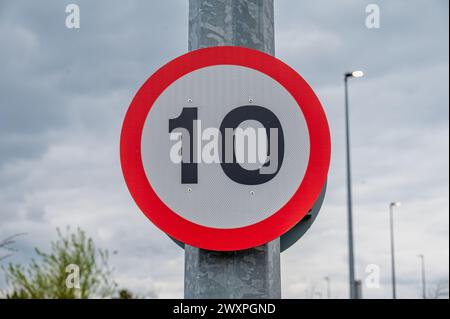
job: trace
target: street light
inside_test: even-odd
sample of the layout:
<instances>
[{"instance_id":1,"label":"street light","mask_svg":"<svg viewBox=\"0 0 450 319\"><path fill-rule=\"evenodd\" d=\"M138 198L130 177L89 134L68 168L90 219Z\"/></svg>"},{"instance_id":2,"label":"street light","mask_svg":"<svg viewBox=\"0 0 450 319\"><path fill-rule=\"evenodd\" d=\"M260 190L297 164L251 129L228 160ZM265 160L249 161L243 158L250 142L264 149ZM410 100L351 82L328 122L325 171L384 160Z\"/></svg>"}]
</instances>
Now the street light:
<instances>
[{"instance_id":1,"label":"street light","mask_svg":"<svg viewBox=\"0 0 450 319\"><path fill-rule=\"evenodd\" d=\"M345 73L344 77L345 91L345 110L346 132L346 152L347 174L347 195L348 217L348 234L349 256L349 273L350 295L350 299L356 299L357 296L356 291L354 256L353 233L352 201L351 182L351 170L350 147L350 139L349 116L349 108L348 85L348 78L358 78L363 76L365 74L361 71L353 71L351 72Z\"/></svg>"},{"instance_id":2,"label":"street light","mask_svg":"<svg viewBox=\"0 0 450 319\"><path fill-rule=\"evenodd\" d=\"M358 71L353 71L351 74L351 76L357 78L362 77L364 76L364 72L360 70L356 70Z\"/></svg>"},{"instance_id":3,"label":"street light","mask_svg":"<svg viewBox=\"0 0 450 319\"><path fill-rule=\"evenodd\" d=\"M421 260L421 264L422 282L422 293L423 299L427 299L426 290L426 280L425 263L425 257L423 254L419 254L418 256Z\"/></svg>"},{"instance_id":4,"label":"street light","mask_svg":"<svg viewBox=\"0 0 450 319\"><path fill-rule=\"evenodd\" d=\"M391 202L389 206L390 214L390 226L391 246L391 253L392 273L392 283L393 299L397 299L396 283L396 279L395 258L395 252L394 231L394 222L393 215L394 207L398 207L401 206L401 202Z\"/></svg>"}]
</instances>

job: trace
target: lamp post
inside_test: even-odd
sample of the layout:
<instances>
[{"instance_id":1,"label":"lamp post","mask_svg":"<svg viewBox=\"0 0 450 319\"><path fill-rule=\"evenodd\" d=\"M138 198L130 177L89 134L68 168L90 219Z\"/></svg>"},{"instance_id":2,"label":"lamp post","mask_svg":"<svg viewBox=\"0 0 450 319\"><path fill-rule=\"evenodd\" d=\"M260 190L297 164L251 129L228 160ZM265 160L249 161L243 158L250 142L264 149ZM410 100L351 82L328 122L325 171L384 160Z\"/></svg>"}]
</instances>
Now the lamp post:
<instances>
[{"instance_id":1,"label":"lamp post","mask_svg":"<svg viewBox=\"0 0 450 319\"><path fill-rule=\"evenodd\" d=\"M328 277L325 277L324 279L326 282L327 294L327 298L330 299L331 299L331 292L330 281L330 277L326 276Z\"/></svg>"},{"instance_id":2,"label":"lamp post","mask_svg":"<svg viewBox=\"0 0 450 319\"><path fill-rule=\"evenodd\" d=\"M353 227L352 207L351 176L351 170L350 147L350 140L349 117L349 108L348 85L348 78L358 78L364 76L364 73L361 71L354 71L352 72L345 73L344 79L345 89L345 110L346 132L346 153L347 175L347 195L348 217L348 234L349 256L349 273L350 295L350 299L356 299L356 293L354 261Z\"/></svg>"},{"instance_id":3,"label":"lamp post","mask_svg":"<svg viewBox=\"0 0 450 319\"><path fill-rule=\"evenodd\" d=\"M394 230L394 221L393 217L394 207L398 207L402 205L401 204L400 202L391 202L389 206L390 214L390 226L391 248L391 256L392 278L392 289L393 299L397 299L396 280L395 256L395 251Z\"/></svg>"},{"instance_id":4,"label":"lamp post","mask_svg":"<svg viewBox=\"0 0 450 319\"><path fill-rule=\"evenodd\" d=\"M421 275L422 283L422 295L423 299L427 299L426 290L426 280L425 263L425 257L423 254L419 254L418 256L421 260L421 271L422 277Z\"/></svg>"}]
</instances>

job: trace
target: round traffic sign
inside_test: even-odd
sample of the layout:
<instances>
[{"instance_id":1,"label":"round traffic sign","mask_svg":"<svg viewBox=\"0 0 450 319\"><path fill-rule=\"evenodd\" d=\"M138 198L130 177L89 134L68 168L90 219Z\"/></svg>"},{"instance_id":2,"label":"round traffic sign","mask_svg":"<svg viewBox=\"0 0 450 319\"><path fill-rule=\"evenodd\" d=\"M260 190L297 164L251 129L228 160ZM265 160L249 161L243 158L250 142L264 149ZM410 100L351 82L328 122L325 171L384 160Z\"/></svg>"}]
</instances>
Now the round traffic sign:
<instances>
[{"instance_id":1,"label":"round traffic sign","mask_svg":"<svg viewBox=\"0 0 450 319\"><path fill-rule=\"evenodd\" d=\"M326 181L325 184L318 198L308 213L303 219L287 232L280 237L280 252L283 252L287 250L299 241L302 237L309 229L312 225L317 217L320 210L324 201L327 185ZM169 236L172 241L181 248L185 250L185 244Z\"/></svg>"},{"instance_id":2,"label":"round traffic sign","mask_svg":"<svg viewBox=\"0 0 450 319\"><path fill-rule=\"evenodd\" d=\"M202 49L188 53L169 62L149 78L139 90L130 105L123 124L121 139L121 162L125 180L132 196L145 215L158 227L172 237L187 244L204 249L227 251L246 249L263 244L283 235L292 228L307 214L319 196L326 181L330 158L330 134L325 114L315 94L306 82L291 68L276 58L258 51L237 47L225 47Z\"/></svg>"}]
</instances>

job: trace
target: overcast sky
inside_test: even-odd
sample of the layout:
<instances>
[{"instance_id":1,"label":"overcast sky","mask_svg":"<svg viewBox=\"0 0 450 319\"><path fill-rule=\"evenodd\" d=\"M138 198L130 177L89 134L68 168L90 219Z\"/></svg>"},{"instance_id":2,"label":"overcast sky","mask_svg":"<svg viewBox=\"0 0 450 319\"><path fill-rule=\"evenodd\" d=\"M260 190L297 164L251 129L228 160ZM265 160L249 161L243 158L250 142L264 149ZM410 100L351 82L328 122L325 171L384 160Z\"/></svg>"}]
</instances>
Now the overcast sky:
<instances>
[{"instance_id":1,"label":"overcast sky","mask_svg":"<svg viewBox=\"0 0 450 319\"><path fill-rule=\"evenodd\" d=\"M399 298L420 298L420 264L416 254L425 253L429 285L449 279L449 42L449 5L447 0L389 1L275 0L276 55L295 69L307 80L319 97L328 116L332 135L333 150L327 197L317 220L301 241L282 255L282 291L285 298L307 298L314 292L325 297L325 276L331 277L332 297L345 298L348 294L343 73L356 68L365 70L367 76L350 82L355 243L358 278L364 279L367 265L377 264L381 271L381 286L377 289L364 288L364 296L370 298L389 298L391 293L388 209L389 201L400 201L404 204L395 211ZM18 252L8 261L27 262L34 256L33 247L45 248L56 235L56 227L80 226L94 238L98 246L119 251L111 259L117 283L143 296L183 297L183 251L176 246L139 211L128 192L121 173L119 158L119 139L122 120L133 96L142 83L160 66L187 51L188 0L148 1L24 1L1 0L0 5L0 239L19 232L27 232L17 243ZM65 5L76 2L81 8L81 28L73 31L65 27ZM368 3L377 3L381 9L381 29L367 29L365 8ZM0 274L0 288L4 286L3 274Z\"/></svg>"}]
</instances>

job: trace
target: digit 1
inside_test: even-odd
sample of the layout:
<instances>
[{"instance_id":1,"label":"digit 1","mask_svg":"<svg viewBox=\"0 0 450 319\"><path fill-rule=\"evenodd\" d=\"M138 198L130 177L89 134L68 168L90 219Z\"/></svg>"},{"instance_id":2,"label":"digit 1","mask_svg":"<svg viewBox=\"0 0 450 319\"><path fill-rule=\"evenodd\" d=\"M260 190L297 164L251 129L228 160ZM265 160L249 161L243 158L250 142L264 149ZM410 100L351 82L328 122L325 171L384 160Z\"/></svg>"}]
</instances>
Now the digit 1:
<instances>
[{"instance_id":1,"label":"digit 1","mask_svg":"<svg viewBox=\"0 0 450 319\"><path fill-rule=\"evenodd\" d=\"M198 120L198 113L197 108L183 108L181 114L176 118L169 120L169 133L170 133L179 128L183 129L181 134L187 134L187 137L183 136L182 139L182 146L181 153L182 151L181 174L181 184L198 184L198 164L194 162L194 120Z\"/></svg>"}]
</instances>

